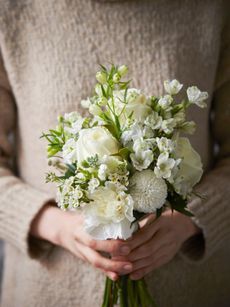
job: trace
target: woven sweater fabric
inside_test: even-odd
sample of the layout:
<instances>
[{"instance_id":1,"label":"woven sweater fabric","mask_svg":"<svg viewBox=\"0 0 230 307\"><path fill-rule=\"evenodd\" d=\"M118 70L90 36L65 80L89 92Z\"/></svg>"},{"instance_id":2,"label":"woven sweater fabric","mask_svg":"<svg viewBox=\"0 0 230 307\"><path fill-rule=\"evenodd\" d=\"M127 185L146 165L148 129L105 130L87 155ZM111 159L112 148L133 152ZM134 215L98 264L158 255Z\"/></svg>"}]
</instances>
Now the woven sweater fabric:
<instances>
[{"instance_id":1,"label":"woven sweater fabric","mask_svg":"<svg viewBox=\"0 0 230 307\"><path fill-rule=\"evenodd\" d=\"M33 238L29 234L31 222L42 207L56 196L54 186L45 183L45 174L48 170L44 141L38 139L42 132L55 125L57 115L75 110L82 112L79 101L90 95L95 82L94 77L100 63L105 64L109 62L128 65L133 79L133 86L142 88L146 93L160 95L163 91L163 80L176 78L186 86L193 84L210 93L207 109L190 108L189 117L197 122L197 132L189 139L200 154L204 165L205 174L196 189L206 198L202 199L195 198L189 205L194 215L194 221L202 228L204 240L200 236L187 241L172 261L147 276L148 287L159 307L204 307L229 306L230 302L230 157L230 97L230 34L225 1L153 0L134 1L52 0L0 0L0 225L0 237L5 240L5 262L1 307L83 307L100 306L103 292L104 275L63 249ZM16 161L17 174L11 170Z\"/></svg>"}]
</instances>

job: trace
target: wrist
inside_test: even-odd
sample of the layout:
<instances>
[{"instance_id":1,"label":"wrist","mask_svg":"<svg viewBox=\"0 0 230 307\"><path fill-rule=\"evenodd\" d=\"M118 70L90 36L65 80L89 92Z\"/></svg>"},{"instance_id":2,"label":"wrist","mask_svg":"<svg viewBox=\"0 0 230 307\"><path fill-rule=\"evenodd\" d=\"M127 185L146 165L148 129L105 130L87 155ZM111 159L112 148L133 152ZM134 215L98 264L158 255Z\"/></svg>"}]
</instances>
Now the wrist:
<instances>
[{"instance_id":1,"label":"wrist","mask_svg":"<svg viewBox=\"0 0 230 307\"><path fill-rule=\"evenodd\" d=\"M30 233L32 235L35 237L49 241L54 244L58 244L60 231L59 228L61 224L61 221L63 217L63 212L61 212L61 210L56 207L55 203L48 203L41 209L35 217L31 224Z\"/></svg>"}]
</instances>

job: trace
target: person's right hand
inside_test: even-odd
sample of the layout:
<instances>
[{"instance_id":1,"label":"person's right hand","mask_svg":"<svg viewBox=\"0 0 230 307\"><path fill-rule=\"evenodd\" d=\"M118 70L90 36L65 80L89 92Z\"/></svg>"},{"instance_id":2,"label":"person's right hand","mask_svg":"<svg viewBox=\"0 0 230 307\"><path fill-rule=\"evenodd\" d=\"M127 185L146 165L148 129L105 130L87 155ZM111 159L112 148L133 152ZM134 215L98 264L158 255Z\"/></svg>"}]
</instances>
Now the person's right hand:
<instances>
[{"instance_id":1,"label":"person's right hand","mask_svg":"<svg viewBox=\"0 0 230 307\"><path fill-rule=\"evenodd\" d=\"M84 221L83 216L77 213L63 211L52 205L46 205L36 216L31 225L30 233L34 236L49 241L66 249L79 258L90 263L94 267L99 269L105 273L110 278L114 280L118 279L118 275L129 274L132 270L132 266L131 262L125 261L118 261L106 258L99 253L103 252L114 255L126 255L130 252L129 248L123 240L95 240L88 234L84 230L83 225Z\"/></svg>"}]
</instances>

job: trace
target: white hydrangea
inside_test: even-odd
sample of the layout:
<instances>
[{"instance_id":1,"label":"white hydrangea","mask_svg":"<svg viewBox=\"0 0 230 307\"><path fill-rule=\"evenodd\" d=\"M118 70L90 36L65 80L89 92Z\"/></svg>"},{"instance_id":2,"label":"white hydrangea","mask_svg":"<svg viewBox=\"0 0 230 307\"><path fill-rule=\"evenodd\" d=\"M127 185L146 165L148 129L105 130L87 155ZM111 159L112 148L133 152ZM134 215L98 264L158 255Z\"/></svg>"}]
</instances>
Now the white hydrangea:
<instances>
[{"instance_id":1,"label":"white hydrangea","mask_svg":"<svg viewBox=\"0 0 230 307\"><path fill-rule=\"evenodd\" d=\"M140 212L148 213L152 213L163 206L166 200L167 194L167 186L165 182L162 178L157 178L152 170L148 169L140 172L136 172L130 179L130 194L134 201L134 209Z\"/></svg>"},{"instance_id":2,"label":"white hydrangea","mask_svg":"<svg viewBox=\"0 0 230 307\"><path fill-rule=\"evenodd\" d=\"M206 100L208 98L208 94L207 92L203 92L199 90L197 86L192 86L187 89L187 94L189 102L195 104L200 107L203 108L207 106L207 104L203 101Z\"/></svg>"},{"instance_id":3,"label":"white hydrangea","mask_svg":"<svg viewBox=\"0 0 230 307\"><path fill-rule=\"evenodd\" d=\"M183 84L181 84L178 80L174 79L175 80L168 80L164 81L164 85L165 91L171 95L176 95L180 91L183 86Z\"/></svg>"}]
</instances>

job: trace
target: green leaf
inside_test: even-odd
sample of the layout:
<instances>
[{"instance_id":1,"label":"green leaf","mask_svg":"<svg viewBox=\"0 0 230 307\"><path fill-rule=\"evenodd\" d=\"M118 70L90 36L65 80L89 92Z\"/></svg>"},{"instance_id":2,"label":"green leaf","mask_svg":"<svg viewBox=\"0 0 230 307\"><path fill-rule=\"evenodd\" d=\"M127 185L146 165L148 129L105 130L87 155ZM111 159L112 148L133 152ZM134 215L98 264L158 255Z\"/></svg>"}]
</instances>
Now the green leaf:
<instances>
[{"instance_id":1,"label":"green leaf","mask_svg":"<svg viewBox=\"0 0 230 307\"><path fill-rule=\"evenodd\" d=\"M121 148L118 153L123 159L128 160L129 158L129 156L131 152L129 149L130 148L125 147L123 148Z\"/></svg>"}]
</instances>

